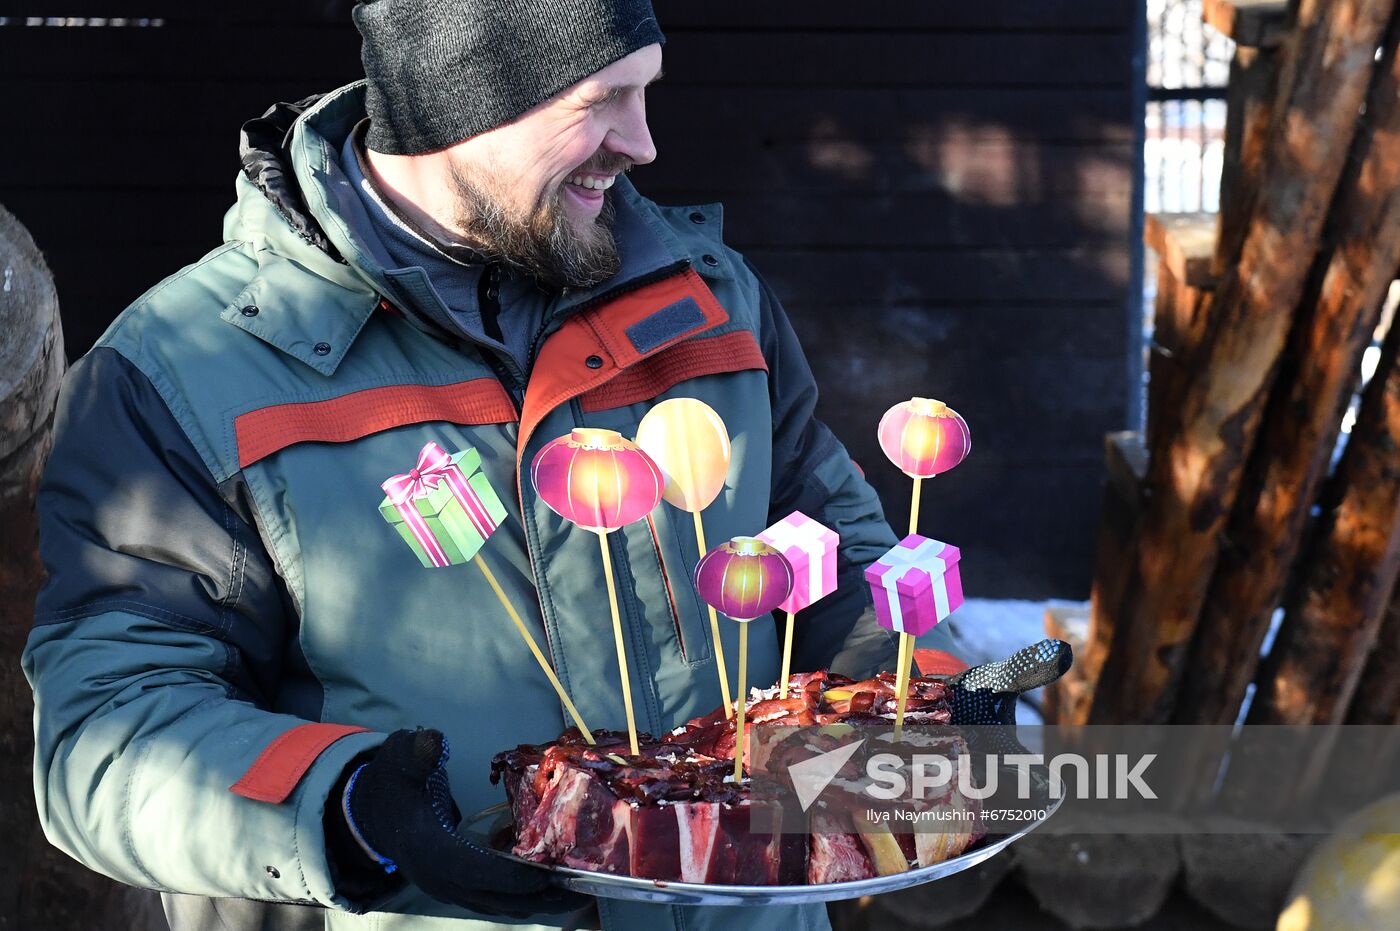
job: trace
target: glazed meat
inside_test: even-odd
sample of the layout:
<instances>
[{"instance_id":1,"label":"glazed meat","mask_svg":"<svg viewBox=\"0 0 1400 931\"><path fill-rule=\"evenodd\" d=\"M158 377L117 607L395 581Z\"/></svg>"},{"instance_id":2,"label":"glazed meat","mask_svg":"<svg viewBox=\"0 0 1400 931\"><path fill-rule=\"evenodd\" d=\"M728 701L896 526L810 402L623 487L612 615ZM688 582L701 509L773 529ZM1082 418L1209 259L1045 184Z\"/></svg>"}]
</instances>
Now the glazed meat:
<instances>
[{"instance_id":1,"label":"glazed meat","mask_svg":"<svg viewBox=\"0 0 1400 931\"><path fill-rule=\"evenodd\" d=\"M638 755L630 755L626 734L595 731L596 745L589 745L575 728L546 745L524 745L493 758L491 780L504 782L514 816L516 855L541 862L667 881L754 885L839 882L893 872L959 855L981 835L979 830L933 834L895 834L866 825L859 830L823 829L810 835L753 831L750 785L732 781L736 724L718 708L657 739L641 734ZM894 675L885 673L862 682L822 671L792 676L786 700L778 697L779 689L755 690L745 715L748 725L890 724L895 710ZM950 716L943 680L913 678L905 719L910 724L947 724ZM932 804L975 810L976 803L953 792ZM808 755L816 749L808 743L791 751Z\"/></svg>"}]
</instances>

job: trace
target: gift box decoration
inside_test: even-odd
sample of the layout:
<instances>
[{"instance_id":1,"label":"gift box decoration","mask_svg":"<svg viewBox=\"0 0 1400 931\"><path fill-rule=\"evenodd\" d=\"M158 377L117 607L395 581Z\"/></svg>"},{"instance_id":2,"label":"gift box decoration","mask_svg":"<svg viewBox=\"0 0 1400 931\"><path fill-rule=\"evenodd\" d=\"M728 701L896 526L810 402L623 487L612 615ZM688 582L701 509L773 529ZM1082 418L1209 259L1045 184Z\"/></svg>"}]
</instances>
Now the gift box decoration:
<instances>
[{"instance_id":1,"label":"gift box decoration","mask_svg":"<svg viewBox=\"0 0 1400 931\"><path fill-rule=\"evenodd\" d=\"M481 459L478 452L472 448L450 455L435 443L430 442L422 448L416 467L408 473L394 476L380 485L387 494L379 506L380 513L399 533L426 567L441 567L465 563L477 553L506 516L505 507L480 469Z\"/></svg>"},{"instance_id":2,"label":"gift box decoration","mask_svg":"<svg viewBox=\"0 0 1400 931\"><path fill-rule=\"evenodd\" d=\"M957 547L912 533L866 569L865 576L872 592L877 620L882 627L895 632L918 636L927 632L964 602L958 563L961 555Z\"/></svg>"},{"instance_id":3,"label":"gift box decoration","mask_svg":"<svg viewBox=\"0 0 1400 931\"><path fill-rule=\"evenodd\" d=\"M836 556L839 540L838 533L796 510L756 536L763 541L781 552L793 568L794 580L791 594L779 607L782 611L795 613L835 591L837 584Z\"/></svg>"}]
</instances>

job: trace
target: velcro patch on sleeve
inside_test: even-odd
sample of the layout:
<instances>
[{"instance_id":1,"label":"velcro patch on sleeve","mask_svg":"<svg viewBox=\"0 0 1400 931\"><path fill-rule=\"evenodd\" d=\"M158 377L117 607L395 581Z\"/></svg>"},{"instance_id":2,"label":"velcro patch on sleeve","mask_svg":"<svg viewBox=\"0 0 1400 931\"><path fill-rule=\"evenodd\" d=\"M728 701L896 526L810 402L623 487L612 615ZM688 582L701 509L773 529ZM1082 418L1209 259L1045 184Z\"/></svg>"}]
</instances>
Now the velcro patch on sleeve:
<instances>
[{"instance_id":1,"label":"velcro patch on sleeve","mask_svg":"<svg viewBox=\"0 0 1400 931\"><path fill-rule=\"evenodd\" d=\"M229 788L233 793L249 799L276 804L284 802L291 794L321 753L338 740L348 735L368 731L362 727L329 723L307 723L293 728L279 736L268 745L239 780Z\"/></svg>"}]
</instances>

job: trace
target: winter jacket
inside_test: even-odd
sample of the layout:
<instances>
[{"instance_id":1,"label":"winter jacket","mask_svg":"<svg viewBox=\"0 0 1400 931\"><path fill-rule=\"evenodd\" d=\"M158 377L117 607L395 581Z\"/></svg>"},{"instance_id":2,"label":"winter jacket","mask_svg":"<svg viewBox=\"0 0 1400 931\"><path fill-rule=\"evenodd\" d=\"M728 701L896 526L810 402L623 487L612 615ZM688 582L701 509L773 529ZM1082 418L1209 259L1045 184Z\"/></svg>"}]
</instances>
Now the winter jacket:
<instances>
[{"instance_id":1,"label":"winter jacket","mask_svg":"<svg viewBox=\"0 0 1400 931\"><path fill-rule=\"evenodd\" d=\"M357 231L363 206L338 160L346 135L365 114L360 83L325 95L303 112L283 106L247 126L243 168L221 246L136 299L66 379L39 504L42 554L50 574L22 660L36 697L35 792L49 840L83 863L120 881L163 891L178 928L472 929L495 926L405 887L371 914L336 890L321 825L329 791L346 767L400 727L439 727L453 744L449 778L460 810L472 813L503 800L488 778L488 760L500 749L555 738L569 723L557 698L474 565L426 569L380 512L382 481L410 470L428 441L454 452L474 448L508 515L481 551L591 727L625 725L597 536L562 520L535 495L527 470L537 449L576 426L606 427L632 437L644 412L665 397L699 397L718 411L732 435L733 461L724 492L703 514L710 546L801 510L840 533L840 591L799 615L793 670L831 666L858 675L893 665L895 642L873 622L861 570L895 542L873 491L832 433L812 416L817 389L779 302L739 255L723 244L718 206L660 208L618 179L620 274L591 290L551 295L528 373L513 372L483 346L433 330L423 309L436 295L421 269L385 268ZM721 702L707 616L689 580L699 555L691 516L665 504L610 536L639 728L657 734ZM826 928L823 908L704 909L599 901L604 928ZM774 682L780 665L777 623L751 625L749 683ZM737 625L721 620L726 656L737 655Z\"/></svg>"}]
</instances>

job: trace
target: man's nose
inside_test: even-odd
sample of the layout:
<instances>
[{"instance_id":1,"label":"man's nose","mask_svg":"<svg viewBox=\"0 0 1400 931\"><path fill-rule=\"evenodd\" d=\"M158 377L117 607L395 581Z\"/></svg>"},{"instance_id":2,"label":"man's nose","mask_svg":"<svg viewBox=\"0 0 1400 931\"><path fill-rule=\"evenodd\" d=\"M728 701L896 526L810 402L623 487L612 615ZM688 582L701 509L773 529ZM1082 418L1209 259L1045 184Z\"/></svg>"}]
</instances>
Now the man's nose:
<instances>
[{"instance_id":1,"label":"man's nose","mask_svg":"<svg viewBox=\"0 0 1400 931\"><path fill-rule=\"evenodd\" d=\"M605 147L612 151L625 156L634 164L646 164L655 160L657 153L647 122L644 99L638 94L628 105L618 121L605 139Z\"/></svg>"}]
</instances>

